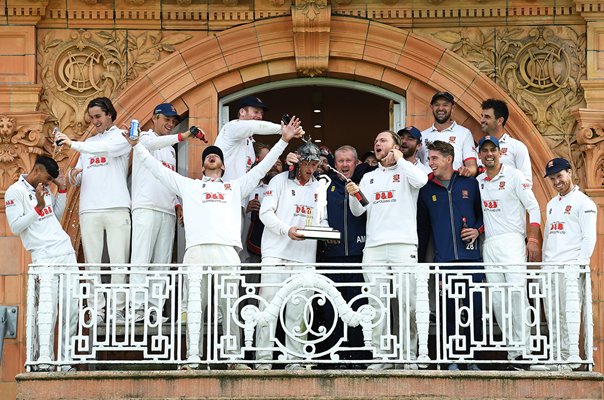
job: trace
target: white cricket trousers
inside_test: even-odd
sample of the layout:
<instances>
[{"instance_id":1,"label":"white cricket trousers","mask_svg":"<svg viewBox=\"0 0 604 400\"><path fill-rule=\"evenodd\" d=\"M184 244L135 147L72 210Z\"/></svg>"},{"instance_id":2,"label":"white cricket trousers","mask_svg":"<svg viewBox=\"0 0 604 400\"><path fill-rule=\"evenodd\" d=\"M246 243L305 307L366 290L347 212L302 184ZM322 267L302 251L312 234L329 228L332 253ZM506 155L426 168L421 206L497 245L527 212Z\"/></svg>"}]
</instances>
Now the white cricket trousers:
<instances>
[{"instance_id":1,"label":"white cricket trousers","mask_svg":"<svg viewBox=\"0 0 604 400\"><path fill-rule=\"evenodd\" d=\"M70 264L74 266L63 266L59 267L61 271L66 273L59 289L59 274L51 277L51 298L50 309L45 309L39 298L35 300L39 306L36 314L27 316L29 323L36 322L30 325L38 331L33 335L34 341L34 353L38 352L39 360L48 357L52 360L58 360L65 365L71 362L71 340L77 334L78 314L78 289L77 285L78 279L78 269L74 264L78 263L74 253L65 255L36 260L35 264L47 265L54 264ZM61 312L62 322L62 335L58 341L60 352L60 357L54 358L54 336L59 304L62 308ZM41 290L35 292L42 295Z\"/></svg>"},{"instance_id":2,"label":"white cricket trousers","mask_svg":"<svg viewBox=\"0 0 604 400\"><path fill-rule=\"evenodd\" d=\"M382 264L393 272L402 274L402 280L394 279L394 283L399 286L403 297L400 301L402 308L399 312L399 323L403 337L399 339L402 344L403 358L411 360L417 360L417 326L415 313L416 309L416 287L415 274L408 272L411 267L403 267L390 266L387 264L417 264L417 245L413 244L395 243L371 247L365 247L363 254L363 264ZM375 319L380 319L379 313L387 311L388 304L392 298L396 298L398 292L397 288L392 286L393 278L371 272L376 267L364 266L362 268L365 282L369 285L369 294L381 299L382 304L374 300L369 299L369 305L373 306L378 314ZM382 322L373 329L372 340L374 348L374 358L396 355L393 342L389 339L392 332L391 324L395 316L382 315ZM383 297L385 293L391 294L391 296Z\"/></svg>"},{"instance_id":3,"label":"white cricket trousers","mask_svg":"<svg viewBox=\"0 0 604 400\"><path fill-rule=\"evenodd\" d=\"M133 292L131 296L134 310L143 310L146 290L141 290L148 287L148 307L157 309L158 317L162 315L162 310L167 296L164 292L165 284L165 277L155 280L144 274L147 268L139 265L154 263L159 265L151 267L147 270L156 271L167 271L171 262L175 232L176 216L165 212L142 208L138 208L132 211L132 242L131 263L133 272L130 276L130 282Z\"/></svg>"},{"instance_id":4,"label":"white cricket trousers","mask_svg":"<svg viewBox=\"0 0 604 400\"><path fill-rule=\"evenodd\" d=\"M131 223L129 209L119 209L109 209L98 212L87 212L80 215L80 222L81 238L86 262L97 264L102 262L102 258L104 243L104 234L105 232L110 263L115 264L124 264L129 262ZM112 271L123 272L119 274L111 274L111 284L126 284L127 267L112 267ZM106 301L103 293L95 292L93 283L93 291L92 295L96 297L96 307L92 307L99 315L104 316ZM117 293L114 299L113 310L123 312L125 308L125 293ZM101 282L100 274L93 277L94 281ZM100 271L100 267L88 267L92 270Z\"/></svg>"},{"instance_id":5,"label":"white cricket trousers","mask_svg":"<svg viewBox=\"0 0 604 400\"><path fill-rule=\"evenodd\" d=\"M550 359L566 361L570 355L570 343L567 322L567 316L570 311L566 308L567 295L566 278L564 272L551 272L551 284L549 288L543 287L548 282L547 275L542 279L542 291L547 294L545 298L544 305L552 347ZM580 274L574 278L571 273L570 279L576 279L578 286L578 308L577 312L581 315L581 309L584 301L583 296L585 281L585 275ZM554 271L560 267L547 266L543 266L543 271ZM559 295L559 303L556 302L556 295ZM591 299L586 300L591 302Z\"/></svg>"},{"instance_id":6,"label":"white cricket trousers","mask_svg":"<svg viewBox=\"0 0 604 400\"><path fill-rule=\"evenodd\" d=\"M512 360L519 356L530 354L530 326L527 320L528 312L528 303L526 295L526 266L522 264L526 263L526 249L524 236L516 233L508 233L485 239L483 246L483 259L485 263L502 263L511 264L518 263L518 266L510 267L484 266L487 282L491 285L490 290L491 303L489 307L495 315L497 322L502 333L503 346L511 348L508 352L508 359ZM503 272L504 268L508 269L513 268L514 272ZM511 304L511 309L507 306Z\"/></svg>"},{"instance_id":7,"label":"white cricket trousers","mask_svg":"<svg viewBox=\"0 0 604 400\"><path fill-rule=\"evenodd\" d=\"M264 310L266 304L271 302L286 280L297 273L310 271L314 271L314 266L307 266L285 265L283 264L292 264L292 261L280 258L272 257L262 257L262 263L268 266L261 266L261 286L259 294L266 302L260 302L260 311ZM302 337L294 338L304 319L305 305L305 301L299 301L295 303L290 301L285 307L285 326L283 327L286 332L285 337L285 346L293 355L287 355L289 359L298 359L303 353L303 342L306 337L306 333ZM273 349L274 345L276 324L268 324L265 326L257 327L256 336L256 347L264 350L256 350L256 360L269 361L273 359ZM312 295L312 291L307 290L298 293L298 295L308 299ZM274 265L278 265L277 269ZM281 273L274 273L277 271Z\"/></svg>"},{"instance_id":8,"label":"white cricket trousers","mask_svg":"<svg viewBox=\"0 0 604 400\"><path fill-rule=\"evenodd\" d=\"M183 263L188 271L187 265L198 264L206 266L211 265L213 270L223 272L228 272L228 274L220 273L218 281L208 282L208 274L203 274L201 280L201 299L194 299L192 291L183 293L183 301L188 302L187 329L187 358L200 355L192 350L192 344L197 349L203 349L204 322L207 322L210 328L217 319L216 313L212 310L213 320L208 322L208 318L195 318L195 308L200 307L198 311L207 317L206 309L210 299L217 299L218 310L222 316L223 337L219 342L219 355L234 355L237 359L244 358L239 356L241 340L240 328L235 321L242 319L238 317L239 308L237 301L239 294L239 282L235 283L239 277L239 257L237 251L231 246L215 244L202 244L189 247L185 252ZM193 324L199 324L199 342L194 344L191 340L190 333Z\"/></svg>"}]
</instances>

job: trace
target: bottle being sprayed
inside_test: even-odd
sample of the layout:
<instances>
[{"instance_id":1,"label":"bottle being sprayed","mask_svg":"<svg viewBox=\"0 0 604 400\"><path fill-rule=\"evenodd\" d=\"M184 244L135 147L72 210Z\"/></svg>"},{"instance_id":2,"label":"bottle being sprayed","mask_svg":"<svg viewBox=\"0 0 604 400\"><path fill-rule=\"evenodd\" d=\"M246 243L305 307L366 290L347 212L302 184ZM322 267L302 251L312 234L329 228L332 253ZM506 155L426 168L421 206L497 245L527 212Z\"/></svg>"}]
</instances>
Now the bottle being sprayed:
<instances>
[{"instance_id":1,"label":"bottle being sprayed","mask_svg":"<svg viewBox=\"0 0 604 400\"><path fill-rule=\"evenodd\" d=\"M259 212L257 211L252 211L250 217L252 222L254 222L258 221L259 217ZM259 200L259 195L257 192L254 197L255 200Z\"/></svg>"},{"instance_id":2,"label":"bottle being sprayed","mask_svg":"<svg viewBox=\"0 0 604 400\"><path fill-rule=\"evenodd\" d=\"M474 250L474 241L470 239L471 240L464 240L464 243L466 243L466 250ZM464 216L462 216L462 231L465 229L470 228L467 223L467 218Z\"/></svg>"}]
</instances>

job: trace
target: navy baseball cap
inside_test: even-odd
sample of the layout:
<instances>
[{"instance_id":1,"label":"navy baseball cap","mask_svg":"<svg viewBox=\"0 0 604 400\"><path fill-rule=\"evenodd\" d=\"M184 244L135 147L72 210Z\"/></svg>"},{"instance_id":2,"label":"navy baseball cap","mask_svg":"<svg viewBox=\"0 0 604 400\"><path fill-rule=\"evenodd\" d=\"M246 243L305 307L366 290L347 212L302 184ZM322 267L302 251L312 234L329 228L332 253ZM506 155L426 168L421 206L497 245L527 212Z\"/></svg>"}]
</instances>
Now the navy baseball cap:
<instances>
[{"instance_id":1,"label":"navy baseball cap","mask_svg":"<svg viewBox=\"0 0 604 400\"><path fill-rule=\"evenodd\" d=\"M422 136L420 131L414 126L409 126L402 129L397 132L398 135L401 136L404 134L408 134L412 137L419 141L421 141Z\"/></svg>"},{"instance_id":2,"label":"navy baseball cap","mask_svg":"<svg viewBox=\"0 0 604 400\"><path fill-rule=\"evenodd\" d=\"M247 96L243 98L242 98L239 103L239 109L250 106L253 107L260 108L266 111L268 108L258 97L252 96Z\"/></svg>"},{"instance_id":3,"label":"navy baseball cap","mask_svg":"<svg viewBox=\"0 0 604 400\"><path fill-rule=\"evenodd\" d=\"M175 117L179 118L179 116L176 110L172 104L168 103L163 103L156 106L153 112L154 115L161 114L167 117Z\"/></svg>"},{"instance_id":4,"label":"navy baseball cap","mask_svg":"<svg viewBox=\"0 0 604 400\"><path fill-rule=\"evenodd\" d=\"M557 173L563 170L567 170L572 168L569 161L563 158L554 158L546 163L545 173L544 178Z\"/></svg>"},{"instance_id":5,"label":"navy baseball cap","mask_svg":"<svg viewBox=\"0 0 604 400\"><path fill-rule=\"evenodd\" d=\"M488 135L486 135L479 140L478 145L479 151L480 149L484 143L488 141L492 143L498 148L500 148L500 144L498 139L496 137Z\"/></svg>"},{"instance_id":6,"label":"navy baseball cap","mask_svg":"<svg viewBox=\"0 0 604 400\"><path fill-rule=\"evenodd\" d=\"M432 105L439 99L443 98L452 104L455 104L453 95L448 92L438 92L433 95L433 96L430 103Z\"/></svg>"},{"instance_id":7,"label":"navy baseball cap","mask_svg":"<svg viewBox=\"0 0 604 400\"><path fill-rule=\"evenodd\" d=\"M213 145L209 145L211 146L206 147L203 152L202 155L202 166L205 161L206 157L212 154L218 155L218 156L224 164L224 159L222 150L218 147Z\"/></svg>"}]
</instances>

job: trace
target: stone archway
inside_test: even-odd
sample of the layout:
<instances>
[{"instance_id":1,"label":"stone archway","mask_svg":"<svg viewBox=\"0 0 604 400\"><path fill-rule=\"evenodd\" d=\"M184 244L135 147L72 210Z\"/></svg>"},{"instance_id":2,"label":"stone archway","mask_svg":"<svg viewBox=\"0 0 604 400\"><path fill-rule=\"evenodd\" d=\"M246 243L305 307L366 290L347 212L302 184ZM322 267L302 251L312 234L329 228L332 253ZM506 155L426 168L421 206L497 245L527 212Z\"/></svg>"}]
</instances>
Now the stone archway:
<instances>
[{"instance_id":1,"label":"stone archway","mask_svg":"<svg viewBox=\"0 0 604 400\"><path fill-rule=\"evenodd\" d=\"M326 66L321 76L364 82L405 95L407 99L407 121L426 121L429 99L435 90L447 90L456 97L458 111L457 120L475 125L480 113L480 103L487 98L502 98L508 103L511 112L507 127L511 135L522 139L529 148L533 167L535 194L543 205L551 196L551 189L541 176L542 167L552 157L552 153L530 120L504 91L472 65L440 45L407 31L372 21L347 17L331 17L329 25L329 43ZM293 17L282 17L260 21L226 30L193 43L173 54L144 73L114 100L119 117L118 125L132 118L147 122L155 105L165 101L172 102L181 114L187 112L191 123L206 128L212 142L217 134L219 96L262 83L301 76L295 36ZM69 199L71 214L64 220L65 228L72 237L79 239L76 206L79 194L75 193ZM197 143L189 145L189 160L199 160L203 147ZM188 169L193 177L201 174L199 163L192 162ZM74 156L69 162L73 166L77 160Z\"/></svg>"}]
</instances>

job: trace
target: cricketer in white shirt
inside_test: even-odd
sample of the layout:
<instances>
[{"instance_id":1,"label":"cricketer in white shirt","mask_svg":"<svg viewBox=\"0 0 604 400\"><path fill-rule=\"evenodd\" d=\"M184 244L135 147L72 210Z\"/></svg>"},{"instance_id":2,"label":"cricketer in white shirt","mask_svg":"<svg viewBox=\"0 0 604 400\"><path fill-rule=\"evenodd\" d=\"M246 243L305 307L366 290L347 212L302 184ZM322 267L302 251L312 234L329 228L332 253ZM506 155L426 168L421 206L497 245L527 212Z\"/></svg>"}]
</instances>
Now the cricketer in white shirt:
<instances>
[{"instance_id":1,"label":"cricketer in white shirt","mask_svg":"<svg viewBox=\"0 0 604 400\"><path fill-rule=\"evenodd\" d=\"M539 206L532 190L532 186L522 172L500 162L499 140L492 136L484 136L479 143L479 154L487 170L477 177L481 197L486 239L483 246L483 258L485 263L519 264L513 271L502 272L500 267L484 265L488 284L501 284L504 290L492 292L492 303L497 322L504 333L504 341L508 347L508 360L514 360L530 352L530 327L527 320L526 277L526 267L527 247L524 240L527 236L526 215L528 211L530 224L528 239L528 247L529 261L540 261L537 235L540 227L540 215ZM503 328L511 325L512 337L505 337L509 331ZM511 299L512 309L508 310L506 306L509 302L508 295ZM514 363L512 367L520 363Z\"/></svg>"},{"instance_id":2,"label":"cricketer in white shirt","mask_svg":"<svg viewBox=\"0 0 604 400\"><path fill-rule=\"evenodd\" d=\"M556 158L546 163L546 176L551 182L558 194L548 202L546 209L546 220L544 230L543 255L544 270L549 271L562 270L558 273L553 274L550 287L543 287L546 294L545 308L552 341L552 352L549 359L558 358L558 350L562 361L569 361L570 353L569 334L567 321L569 314L575 312L580 313L582 302L592 300L583 298L585 279L585 274L579 273L579 265L588 267L595 247L597 236L597 208L594 202L573 183L573 175L570 164L566 159ZM566 279L574 279L578 286L578 310L567 310L567 288ZM547 367L551 369L570 370L570 366L562 364ZM547 264L549 263L569 263L560 267ZM558 314L552 315L556 311L557 303L559 306ZM557 293L559 300L555 301Z\"/></svg>"},{"instance_id":3,"label":"cricketer in white shirt","mask_svg":"<svg viewBox=\"0 0 604 400\"><path fill-rule=\"evenodd\" d=\"M374 145L375 154L380 163L377 169L364 175L358 187L352 182L347 184L347 190L350 195L350 208L355 217L367 212L366 242L363 257L363 264L381 264L394 271L408 271L408 266L390 268L389 264L417 264L417 202L419 191L428 181L427 173L405 160L399 149L401 143L398 135L388 130L377 134ZM398 339L403 343L403 358L412 361L416 359L417 351L417 328L415 320L415 306L416 300L415 277L410 274L409 279L402 279L402 293L409 293L409 304L403 304L403 320L410 320L410 326L403 326L404 337ZM397 357L391 346L383 347L385 335L389 335L388 328L390 324L385 321L390 319L385 317L373 332L374 358ZM369 288L371 294L377 297L383 296L383 288L392 286L393 276L383 277L372 273L374 266L363 266L364 281L370 283ZM364 208L354 194L360 190L370 203ZM389 312L389 307L382 309L377 301L369 301L378 311L378 315ZM369 369L391 369L393 364L370 364ZM384 304L389 302L384 299Z\"/></svg>"}]
</instances>

